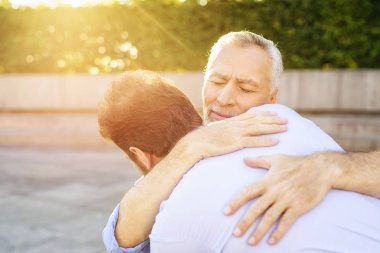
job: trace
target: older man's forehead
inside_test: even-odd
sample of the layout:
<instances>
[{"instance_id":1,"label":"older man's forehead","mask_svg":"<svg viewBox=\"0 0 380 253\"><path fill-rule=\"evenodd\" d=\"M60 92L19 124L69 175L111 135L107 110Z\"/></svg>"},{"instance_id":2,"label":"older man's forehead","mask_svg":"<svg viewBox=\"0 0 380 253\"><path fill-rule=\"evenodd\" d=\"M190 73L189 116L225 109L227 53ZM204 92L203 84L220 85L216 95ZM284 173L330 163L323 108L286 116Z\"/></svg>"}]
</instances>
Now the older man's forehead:
<instances>
[{"instance_id":1,"label":"older man's forehead","mask_svg":"<svg viewBox=\"0 0 380 253\"><path fill-rule=\"evenodd\" d=\"M212 71L209 76L210 77L214 77L222 79L229 80L231 77L232 76L227 74L223 74L221 73L216 71Z\"/></svg>"},{"instance_id":2,"label":"older man's forehead","mask_svg":"<svg viewBox=\"0 0 380 253\"><path fill-rule=\"evenodd\" d=\"M256 82L258 81L251 79L253 78L244 78L236 77L235 79L237 83L243 84L247 84L255 87L259 87L260 86L259 82Z\"/></svg>"},{"instance_id":3,"label":"older man's forehead","mask_svg":"<svg viewBox=\"0 0 380 253\"><path fill-rule=\"evenodd\" d=\"M231 73L232 74L224 74L216 71L212 71L209 76L209 78L213 77L218 78L224 80L229 80L233 77L233 81L240 84L246 84L258 87L260 86L260 83L252 78L253 77L247 77L235 76Z\"/></svg>"}]
</instances>

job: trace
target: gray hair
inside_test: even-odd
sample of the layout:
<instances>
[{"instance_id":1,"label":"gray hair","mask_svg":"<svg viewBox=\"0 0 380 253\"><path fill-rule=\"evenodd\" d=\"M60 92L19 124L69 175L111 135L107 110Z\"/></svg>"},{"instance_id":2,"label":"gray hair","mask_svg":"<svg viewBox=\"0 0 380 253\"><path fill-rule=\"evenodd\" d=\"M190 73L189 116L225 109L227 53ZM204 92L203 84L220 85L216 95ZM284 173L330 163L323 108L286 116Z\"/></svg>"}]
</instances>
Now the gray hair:
<instances>
[{"instance_id":1,"label":"gray hair","mask_svg":"<svg viewBox=\"0 0 380 253\"><path fill-rule=\"evenodd\" d=\"M281 53L274 43L270 40L266 39L262 36L248 31L242 31L238 32L231 32L226 34L219 38L217 42L213 46L210 52L206 68L206 72L210 69L216 58L219 53L224 47L229 46L248 47L254 45L258 46L265 50L269 55L271 59L272 63L272 73L270 78L271 86L272 90L278 88L279 83L281 74L283 70L283 65Z\"/></svg>"}]
</instances>

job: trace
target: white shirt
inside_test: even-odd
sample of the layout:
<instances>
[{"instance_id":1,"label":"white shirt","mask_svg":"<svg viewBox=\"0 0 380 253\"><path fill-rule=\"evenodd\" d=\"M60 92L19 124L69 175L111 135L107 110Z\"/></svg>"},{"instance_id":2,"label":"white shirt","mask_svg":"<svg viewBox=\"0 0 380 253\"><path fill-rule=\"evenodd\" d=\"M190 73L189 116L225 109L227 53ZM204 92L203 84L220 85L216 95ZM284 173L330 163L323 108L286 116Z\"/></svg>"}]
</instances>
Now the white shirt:
<instances>
[{"instance_id":1,"label":"white shirt","mask_svg":"<svg viewBox=\"0 0 380 253\"><path fill-rule=\"evenodd\" d=\"M325 198L317 207L298 219L285 236L276 246L267 245L268 233L257 246L253 247L247 244L248 237L254 229L253 225L243 238L236 238L231 234L238 221L251 205L253 201L247 202L234 216L224 216L223 210L229 202L246 187L258 180L265 174L267 170L249 168L243 163L243 158L275 154L304 155L322 151L343 151L335 141L312 122L302 117L290 108L278 104L256 107L251 111L275 111L279 115L288 119L288 131L280 134L268 135L268 137L280 139L280 143L274 147L248 148L226 155L205 159L196 164L182 179L172 193L168 200L162 204L150 237L152 253L189 252L214 253L245 252L332 252L336 253L365 252L380 252L380 200L356 193L334 190L330 191Z\"/></svg>"}]
</instances>

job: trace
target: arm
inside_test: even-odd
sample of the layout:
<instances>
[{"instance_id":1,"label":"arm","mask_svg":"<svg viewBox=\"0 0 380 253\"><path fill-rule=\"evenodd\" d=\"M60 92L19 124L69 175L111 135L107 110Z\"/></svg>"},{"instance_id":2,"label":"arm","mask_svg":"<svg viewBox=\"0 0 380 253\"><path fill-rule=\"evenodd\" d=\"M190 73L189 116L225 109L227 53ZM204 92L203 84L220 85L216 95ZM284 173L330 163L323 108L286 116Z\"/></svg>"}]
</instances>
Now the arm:
<instances>
[{"instance_id":1,"label":"arm","mask_svg":"<svg viewBox=\"0 0 380 253\"><path fill-rule=\"evenodd\" d=\"M369 195L380 198L380 152L362 153L345 153L323 152L305 156L294 156L278 155L245 160L246 164L252 167L269 169L267 176L262 180L248 187L245 193L241 194L230 204L230 208L227 213L233 213L250 199L260 196L237 225L236 235L240 236L245 233L251 224L256 220L259 215L264 214L263 218L252 234L251 244L256 245L273 224L282 216L277 227L271 235L268 243L273 244L280 240L296 220L300 216L319 204L331 188L363 193Z\"/></svg>"},{"instance_id":2,"label":"arm","mask_svg":"<svg viewBox=\"0 0 380 253\"><path fill-rule=\"evenodd\" d=\"M281 132L287 130L283 125L287 121L267 112L255 113L248 113L195 130L180 140L168 155L156 165L152 171L140 182L127 192L120 203L119 215L116 226L115 233L116 239L120 246L125 247L132 247L142 242L147 239L153 226L155 217L159 210L159 206L163 200L167 199L171 192L182 177L195 163L204 158L231 152L246 147L269 146L274 145L278 142L270 139L253 137L262 134Z\"/></svg>"},{"instance_id":3,"label":"arm","mask_svg":"<svg viewBox=\"0 0 380 253\"><path fill-rule=\"evenodd\" d=\"M349 153L345 154L333 153L322 153L309 156L318 164L320 169L327 165L327 169L336 171L333 175L335 174L340 176L334 178L333 188L343 190L358 192L375 197L380 198L380 150L368 153Z\"/></svg>"},{"instance_id":4,"label":"arm","mask_svg":"<svg viewBox=\"0 0 380 253\"><path fill-rule=\"evenodd\" d=\"M120 247L116 239L114 234L115 230L116 222L118 218L119 209L119 205L118 204L111 214L107 223L105 227L102 232L102 236L105 247L107 251L107 252L114 253L149 253L150 251L150 244L149 240L145 240L145 241L135 246L136 247L124 248Z\"/></svg>"}]
</instances>

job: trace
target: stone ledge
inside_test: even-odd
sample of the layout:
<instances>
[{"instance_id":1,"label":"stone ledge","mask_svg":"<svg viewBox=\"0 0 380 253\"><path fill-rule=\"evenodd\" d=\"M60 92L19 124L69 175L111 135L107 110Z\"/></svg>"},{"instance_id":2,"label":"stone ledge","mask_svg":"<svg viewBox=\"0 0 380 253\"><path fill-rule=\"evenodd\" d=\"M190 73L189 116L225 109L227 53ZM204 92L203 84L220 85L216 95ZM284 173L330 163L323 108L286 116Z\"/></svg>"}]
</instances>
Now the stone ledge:
<instances>
[{"instance_id":1,"label":"stone ledge","mask_svg":"<svg viewBox=\"0 0 380 253\"><path fill-rule=\"evenodd\" d=\"M279 95L279 103L285 104L297 110L308 112L318 111L339 112L380 113L380 70L359 70L355 71L343 70L336 71L302 70L290 70L283 73ZM90 111L95 112L98 106L111 82L118 75L101 75L97 76L83 75L0 75L0 111L77 111L81 112ZM166 77L173 80L189 97L197 108L202 108L201 91L203 76L203 72L190 72L186 73L161 73Z\"/></svg>"}]
</instances>

